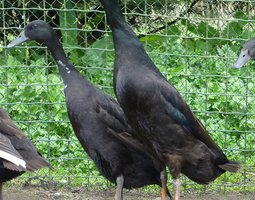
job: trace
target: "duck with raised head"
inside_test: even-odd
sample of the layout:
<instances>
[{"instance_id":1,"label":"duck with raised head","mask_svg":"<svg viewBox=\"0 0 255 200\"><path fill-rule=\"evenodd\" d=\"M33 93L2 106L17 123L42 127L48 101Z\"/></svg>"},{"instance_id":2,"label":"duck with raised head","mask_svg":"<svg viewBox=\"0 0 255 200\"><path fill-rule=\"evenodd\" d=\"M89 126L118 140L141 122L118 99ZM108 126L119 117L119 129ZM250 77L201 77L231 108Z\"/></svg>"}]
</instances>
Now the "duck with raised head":
<instances>
[{"instance_id":1,"label":"duck with raised head","mask_svg":"<svg viewBox=\"0 0 255 200\"><path fill-rule=\"evenodd\" d=\"M53 169L51 165L45 160L32 143L20 129L14 124L6 111L2 108L0 108L0 200L3 200L2 191L2 184L7 181L12 179L26 172L33 172L39 169L46 167Z\"/></svg>"},{"instance_id":2,"label":"duck with raised head","mask_svg":"<svg viewBox=\"0 0 255 200\"><path fill-rule=\"evenodd\" d=\"M138 188L147 185L156 184L161 186L160 175L160 171L156 161L146 152L146 148L133 137L134 132L128 123L124 114L118 103L110 96L105 94L94 86L80 74L78 70L70 63L58 38L51 26L45 22L38 20L30 22L15 40L6 47L10 48L28 40L34 40L39 43L45 45L51 53L56 62L65 87L64 91L69 119L70 119L73 129L83 148L94 162L101 174L110 181L116 183L117 187L115 195L115 200L121 200L123 196L122 188ZM171 198L169 191L168 196Z\"/></svg>"},{"instance_id":3,"label":"duck with raised head","mask_svg":"<svg viewBox=\"0 0 255 200\"><path fill-rule=\"evenodd\" d=\"M162 175L164 174L165 168L169 167L172 176L174 180L175 190L175 199L180 200L180 182L179 178L181 173L185 174L189 178L194 181L201 184L206 184L218 177L226 171L235 172L239 169L239 164L228 160L226 156L217 144L210 137L205 128L192 112L190 108L175 88L166 79L161 73L150 58L136 35L125 21L122 15L120 8L119 0L99 0L102 4L105 10L108 23L112 31L113 40L115 52L114 75L114 90L118 101L128 119L130 124L136 131L135 136L150 149L150 153L154 155L161 164ZM166 182L162 176L162 199L165 198L164 186Z\"/></svg>"},{"instance_id":4,"label":"duck with raised head","mask_svg":"<svg viewBox=\"0 0 255 200\"><path fill-rule=\"evenodd\" d=\"M242 49L240 54L237 60L233 65L232 67L235 68L240 68L244 66L249 60L254 60L255 58L255 39L253 39L255 38L251 39L245 42Z\"/></svg>"}]
</instances>

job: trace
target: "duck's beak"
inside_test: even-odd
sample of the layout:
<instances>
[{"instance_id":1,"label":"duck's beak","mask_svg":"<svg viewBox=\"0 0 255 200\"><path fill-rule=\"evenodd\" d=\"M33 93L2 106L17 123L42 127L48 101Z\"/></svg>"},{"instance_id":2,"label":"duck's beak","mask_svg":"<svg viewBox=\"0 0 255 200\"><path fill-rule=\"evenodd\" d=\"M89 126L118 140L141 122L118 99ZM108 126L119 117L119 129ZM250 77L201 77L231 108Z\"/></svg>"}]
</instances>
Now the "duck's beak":
<instances>
[{"instance_id":1,"label":"duck's beak","mask_svg":"<svg viewBox=\"0 0 255 200\"><path fill-rule=\"evenodd\" d=\"M29 40L29 38L25 36L24 31L22 31L12 42L7 45L7 48L12 48L28 40Z\"/></svg>"},{"instance_id":2,"label":"duck's beak","mask_svg":"<svg viewBox=\"0 0 255 200\"><path fill-rule=\"evenodd\" d=\"M250 59L251 57L249 56L249 52L247 48L246 50L242 50L240 55L236 62L233 64L232 68L240 68L244 66Z\"/></svg>"}]
</instances>

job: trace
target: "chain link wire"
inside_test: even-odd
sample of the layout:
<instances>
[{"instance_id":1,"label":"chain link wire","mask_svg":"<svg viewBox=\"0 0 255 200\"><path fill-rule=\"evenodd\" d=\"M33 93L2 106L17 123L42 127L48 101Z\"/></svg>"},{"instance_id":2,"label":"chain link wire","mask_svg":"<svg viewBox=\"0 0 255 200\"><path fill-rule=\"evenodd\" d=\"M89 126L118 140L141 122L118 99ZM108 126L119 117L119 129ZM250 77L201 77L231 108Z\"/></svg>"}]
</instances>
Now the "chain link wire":
<instances>
[{"instance_id":1,"label":"chain link wire","mask_svg":"<svg viewBox=\"0 0 255 200\"><path fill-rule=\"evenodd\" d=\"M241 162L244 168L238 173L234 175L226 173L208 186L199 186L183 177L183 186L185 190L200 191L211 191L252 190L254 183L255 134L254 130L255 118L255 88L254 69L250 66L237 70L230 69L244 41L255 36L255 1L247 0L180 0L176 1L164 0L122 0L122 10L126 19L135 31L151 57L158 67L183 96L214 139L224 150L230 158ZM37 183L49 188L62 186L94 188L102 189L111 186L99 173L82 149L73 132L68 119L63 91L63 86L55 64L45 47L39 46L33 42L26 43L12 50L7 50L6 46L20 31L28 22L37 19L45 20L52 25L59 36L70 59L86 78L105 92L113 95L112 82L114 53L110 30L107 25L103 9L96 0L18 0L5 0L0 2L0 69L0 106L8 110L12 118L22 130L26 132L42 153L55 167L54 171L44 170L31 174L27 174L15 180L32 184Z\"/></svg>"}]
</instances>

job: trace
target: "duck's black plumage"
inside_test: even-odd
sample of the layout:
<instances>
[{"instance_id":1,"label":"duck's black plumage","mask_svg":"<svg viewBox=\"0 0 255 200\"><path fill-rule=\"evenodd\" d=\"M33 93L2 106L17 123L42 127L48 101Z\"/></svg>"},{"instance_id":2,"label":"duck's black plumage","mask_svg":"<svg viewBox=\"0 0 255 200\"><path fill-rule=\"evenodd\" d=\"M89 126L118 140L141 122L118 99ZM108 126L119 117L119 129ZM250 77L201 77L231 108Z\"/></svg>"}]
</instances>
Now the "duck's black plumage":
<instances>
[{"instance_id":1,"label":"duck's black plumage","mask_svg":"<svg viewBox=\"0 0 255 200\"><path fill-rule=\"evenodd\" d=\"M22 174L27 171L32 171L32 172L41 168L46 167L53 168L41 155L37 150L30 140L26 137L24 133L16 127L5 110L0 107L0 186L2 189L2 184L7 181L12 179ZM0 192L0 200L2 200L2 195Z\"/></svg>"},{"instance_id":2,"label":"duck's black plumage","mask_svg":"<svg viewBox=\"0 0 255 200\"><path fill-rule=\"evenodd\" d=\"M112 31L115 51L114 78L114 87L117 98L132 127L137 131L135 133L137 138L145 143L158 158L162 163L162 170L165 166L169 166L173 178L176 180L181 172L194 181L201 183L207 183L215 179L227 170L232 171L236 171L239 167L239 165L228 160L226 156L215 142L211 138L204 127L194 115L189 107L178 92L165 78L156 67L147 54L143 46L128 24L124 20L119 7L119 0L99 0L102 4L105 10L108 22Z\"/></svg>"},{"instance_id":3,"label":"duck's black plumage","mask_svg":"<svg viewBox=\"0 0 255 200\"><path fill-rule=\"evenodd\" d=\"M90 157L95 163L102 175L112 182L118 182L118 177L124 176L124 188L137 188L145 185L156 184L161 185L160 178L160 170L143 148L146 148L131 136L134 131L129 125L119 104L112 98L95 87L81 75L69 61L65 54L60 42L53 30L47 23L38 20L32 22L26 26L22 34L23 40L18 39L9 45L9 48L29 38L38 42L46 45L52 54L58 65L59 70L65 86L64 93L65 93L68 115L75 133L84 149Z\"/></svg>"}]
</instances>

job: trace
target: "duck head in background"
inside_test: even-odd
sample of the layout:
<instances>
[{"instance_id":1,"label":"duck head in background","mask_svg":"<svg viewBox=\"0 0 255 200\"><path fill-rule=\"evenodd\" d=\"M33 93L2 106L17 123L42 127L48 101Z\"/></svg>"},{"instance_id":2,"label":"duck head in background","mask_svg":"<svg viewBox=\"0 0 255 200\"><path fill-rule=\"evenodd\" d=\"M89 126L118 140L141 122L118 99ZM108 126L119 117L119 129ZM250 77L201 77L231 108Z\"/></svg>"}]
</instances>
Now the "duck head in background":
<instances>
[{"instance_id":1,"label":"duck head in background","mask_svg":"<svg viewBox=\"0 0 255 200\"><path fill-rule=\"evenodd\" d=\"M245 42L245 44L244 44L240 54L237 60L233 65L232 68L240 68L244 66L249 60L254 60L255 58L255 39L253 39L255 38L251 39Z\"/></svg>"}]
</instances>

